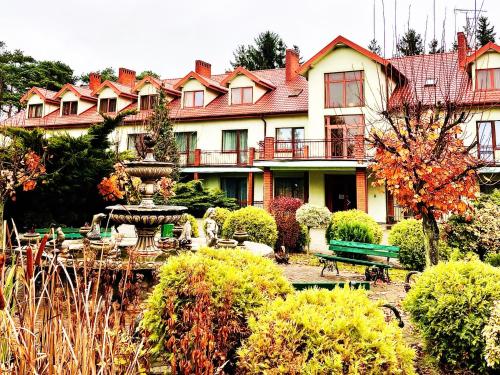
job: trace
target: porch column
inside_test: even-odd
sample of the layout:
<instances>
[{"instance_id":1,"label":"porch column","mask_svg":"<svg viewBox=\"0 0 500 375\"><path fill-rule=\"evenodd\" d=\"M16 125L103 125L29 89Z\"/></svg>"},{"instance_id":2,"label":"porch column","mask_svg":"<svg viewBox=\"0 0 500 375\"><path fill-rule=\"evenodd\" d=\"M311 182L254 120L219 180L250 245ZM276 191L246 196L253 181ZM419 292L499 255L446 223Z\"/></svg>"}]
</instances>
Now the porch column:
<instances>
[{"instance_id":1,"label":"porch column","mask_svg":"<svg viewBox=\"0 0 500 375\"><path fill-rule=\"evenodd\" d=\"M269 208L270 203L273 197L273 175L272 171L268 168L265 168L264 171L263 178L264 192L263 199L264 209L268 210Z\"/></svg>"},{"instance_id":2,"label":"porch column","mask_svg":"<svg viewBox=\"0 0 500 375\"><path fill-rule=\"evenodd\" d=\"M253 172L249 172L247 176L247 205L249 206L253 205L254 199L254 179Z\"/></svg>"},{"instance_id":3,"label":"porch column","mask_svg":"<svg viewBox=\"0 0 500 375\"><path fill-rule=\"evenodd\" d=\"M356 199L357 209L361 210L368 213L367 180L367 174L366 169L358 168L356 170Z\"/></svg>"},{"instance_id":4,"label":"porch column","mask_svg":"<svg viewBox=\"0 0 500 375\"><path fill-rule=\"evenodd\" d=\"M193 179L195 180L199 180L199 174L198 172L194 172L193 175Z\"/></svg>"},{"instance_id":5,"label":"porch column","mask_svg":"<svg viewBox=\"0 0 500 375\"><path fill-rule=\"evenodd\" d=\"M264 155L263 159L266 160L272 160L274 159L274 155L275 147L274 137L266 137L264 140Z\"/></svg>"}]
</instances>

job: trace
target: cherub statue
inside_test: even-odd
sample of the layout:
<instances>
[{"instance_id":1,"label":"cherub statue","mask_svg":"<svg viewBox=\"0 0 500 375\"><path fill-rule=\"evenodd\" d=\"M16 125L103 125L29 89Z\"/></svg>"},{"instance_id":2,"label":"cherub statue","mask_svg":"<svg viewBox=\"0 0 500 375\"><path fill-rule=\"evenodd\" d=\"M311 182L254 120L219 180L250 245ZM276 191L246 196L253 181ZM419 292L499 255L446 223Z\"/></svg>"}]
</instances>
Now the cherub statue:
<instances>
[{"instance_id":1,"label":"cherub statue","mask_svg":"<svg viewBox=\"0 0 500 375\"><path fill-rule=\"evenodd\" d=\"M180 248L186 248L191 246L192 240L191 241L192 227L190 221L188 220L186 216L184 216L183 220L185 220L182 231L179 237L179 242Z\"/></svg>"},{"instance_id":2,"label":"cherub statue","mask_svg":"<svg viewBox=\"0 0 500 375\"><path fill-rule=\"evenodd\" d=\"M100 226L102 219L106 217L106 215L102 213L101 213L94 215L92 220L91 227L90 231L87 233L86 237L90 240L99 240L101 239Z\"/></svg>"},{"instance_id":3,"label":"cherub statue","mask_svg":"<svg viewBox=\"0 0 500 375\"><path fill-rule=\"evenodd\" d=\"M216 245L218 239L217 235L219 230L217 222L214 219L215 212L215 208L212 207L207 210L207 217L205 221L205 227L207 246L212 247Z\"/></svg>"}]
</instances>

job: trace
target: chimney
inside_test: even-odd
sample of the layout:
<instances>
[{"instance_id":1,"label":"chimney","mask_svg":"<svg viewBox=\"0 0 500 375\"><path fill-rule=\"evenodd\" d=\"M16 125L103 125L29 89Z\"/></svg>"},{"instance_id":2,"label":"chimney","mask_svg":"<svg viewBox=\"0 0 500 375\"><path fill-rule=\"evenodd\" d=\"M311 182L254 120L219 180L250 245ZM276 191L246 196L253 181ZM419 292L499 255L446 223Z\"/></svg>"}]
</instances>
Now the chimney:
<instances>
[{"instance_id":1,"label":"chimney","mask_svg":"<svg viewBox=\"0 0 500 375\"><path fill-rule=\"evenodd\" d=\"M466 36L465 36L464 32L458 32L457 35L458 55L458 59L460 68L465 68L465 62L467 57L467 53L469 48L467 42Z\"/></svg>"},{"instance_id":2,"label":"chimney","mask_svg":"<svg viewBox=\"0 0 500 375\"><path fill-rule=\"evenodd\" d=\"M98 73L93 72L89 73L89 87L91 91L94 91L101 83L101 77L99 73Z\"/></svg>"},{"instance_id":3,"label":"chimney","mask_svg":"<svg viewBox=\"0 0 500 375\"><path fill-rule=\"evenodd\" d=\"M286 52L285 66L286 70L286 81L290 81L294 79L298 74L297 72L300 66L299 58L300 58L298 54L295 50L291 49L287 49Z\"/></svg>"},{"instance_id":4,"label":"chimney","mask_svg":"<svg viewBox=\"0 0 500 375\"><path fill-rule=\"evenodd\" d=\"M195 63L195 72L199 74L208 78L211 78L211 64L201 60L196 60Z\"/></svg>"},{"instance_id":5,"label":"chimney","mask_svg":"<svg viewBox=\"0 0 500 375\"><path fill-rule=\"evenodd\" d=\"M132 70L124 68L119 68L118 79L118 83L129 86L134 86L136 78L136 72Z\"/></svg>"}]
</instances>

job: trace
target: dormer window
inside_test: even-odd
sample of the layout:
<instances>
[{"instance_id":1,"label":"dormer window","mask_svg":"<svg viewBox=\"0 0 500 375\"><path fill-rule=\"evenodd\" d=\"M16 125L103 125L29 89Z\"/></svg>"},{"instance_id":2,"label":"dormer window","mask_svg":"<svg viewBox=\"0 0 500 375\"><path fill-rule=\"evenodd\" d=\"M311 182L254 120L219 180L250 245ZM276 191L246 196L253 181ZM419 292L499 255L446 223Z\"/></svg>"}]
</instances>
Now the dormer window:
<instances>
[{"instance_id":1,"label":"dormer window","mask_svg":"<svg viewBox=\"0 0 500 375\"><path fill-rule=\"evenodd\" d=\"M249 104L253 103L253 87L241 87L237 88L232 88L231 91L231 105Z\"/></svg>"},{"instance_id":2,"label":"dormer window","mask_svg":"<svg viewBox=\"0 0 500 375\"><path fill-rule=\"evenodd\" d=\"M476 71L476 89L481 90L500 90L500 68L495 68L493 69L482 69Z\"/></svg>"},{"instance_id":3,"label":"dormer window","mask_svg":"<svg viewBox=\"0 0 500 375\"><path fill-rule=\"evenodd\" d=\"M188 108L191 107L203 107L204 105L204 91L199 90L201 91L188 91L184 92L184 107Z\"/></svg>"},{"instance_id":4,"label":"dormer window","mask_svg":"<svg viewBox=\"0 0 500 375\"><path fill-rule=\"evenodd\" d=\"M62 115L64 116L73 115L77 115L78 101L66 101L62 103Z\"/></svg>"},{"instance_id":5,"label":"dormer window","mask_svg":"<svg viewBox=\"0 0 500 375\"><path fill-rule=\"evenodd\" d=\"M158 99L158 95L154 94L152 95L141 95L140 98L140 110L149 110L153 109Z\"/></svg>"},{"instance_id":6,"label":"dormer window","mask_svg":"<svg viewBox=\"0 0 500 375\"><path fill-rule=\"evenodd\" d=\"M111 113L116 112L116 108L117 100L116 98L104 98L99 100L99 111L105 113Z\"/></svg>"},{"instance_id":7,"label":"dormer window","mask_svg":"<svg viewBox=\"0 0 500 375\"><path fill-rule=\"evenodd\" d=\"M30 104L28 108L28 118L40 118L42 117L43 109L43 104Z\"/></svg>"}]
</instances>

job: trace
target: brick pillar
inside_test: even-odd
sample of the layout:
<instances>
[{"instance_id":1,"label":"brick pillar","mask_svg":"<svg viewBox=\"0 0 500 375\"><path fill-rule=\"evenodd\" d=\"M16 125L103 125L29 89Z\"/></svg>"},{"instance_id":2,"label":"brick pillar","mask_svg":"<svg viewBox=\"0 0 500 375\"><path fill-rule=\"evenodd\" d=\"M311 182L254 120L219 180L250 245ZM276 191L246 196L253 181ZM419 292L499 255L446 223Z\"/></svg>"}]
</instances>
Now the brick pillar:
<instances>
[{"instance_id":1,"label":"brick pillar","mask_svg":"<svg viewBox=\"0 0 500 375\"><path fill-rule=\"evenodd\" d=\"M247 176L247 205L249 206L253 205L254 197L254 179L253 172L249 172Z\"/></svg>"},{"instance_id":2,"label":"brick pillar","mask_svg":"<svg viewBox=\"0 0 500 375\"><path fill-rule=\"evenodd\" d=\"M367 174L366 169L357 168L356 171L356 199L357 209L361 210L368 213L367 180Z\"/></svg>"},{"instance_id":3,"label":"brick pillar","mask_svg":"<svg viewBox=\"0 0 500 375\"><path fill-rule=\"evenodd\" d=\"M199 180L199 173L198 172L194 172L193 177L194 180Z\"/></svg>"},{"instance_id":4,"label":"brick pillar","mask_svg":"<svg viewBox=\"0 0 500 375\"><path fill-rule=\"evenodd\" d=\"M264 142L264 154L263 159L266 160L273 160L274 158L274 147L275 149L274 137L265 137Z\"/></svg>"},{"instance_id":5,"label":"brick pillar","mask_svg":"<svg viewBox=\"0 0 500 375\"><path fill-rule=\"evenodd\" d=\"M394 197L392 193L387 190L386 189L387 208L387 223L394 222L395 209L394 208Z\"/></svg>"},{"instance_id":6,"label":"brick pillar","mask_svg":"<svg viewBox=\"0 0 500 375\"><path fill-rule=\"evenodd\" d=\"M249 148L248 163L249 166L252 166L255 158L255 151L256 151L254 147L250 147L252 148Z\"/></svg>"},{"instance_id":7,"label":"brick pillar","mask_svg":"<svg viewBox=\"0 0 500 375\"><path fill-rule=\"evenodd\" d=\"M267 211L269 208L270 202L272 199L274 194L273 193L273 175L272 171L268 168L265 168L264 171L263 179L264 189L264 194L263 198L264 202L264 207Z\"/></svg>"},{"instance_id":8,"label":"brick pillar","mask_svg":"<svg viewBox=\"0 0 500 375\"><path fill-rule=\"evenodd\" d=\"M354 140L355 142L355 146L354 153L356 160L360 160L364 159L365 155L364 139L364 135L362 134L358 134L359 135L356 135Z\"/></svg>"},{"instance_id":9,"label":"brick pillar","mask_svg":"<svg viewBox=\"0 0 500 375\"><path fill-rule=\"evenodd\" d=\"M201 150L199 149L195 149L194 152L194 165L196 166L200 166L201 162Z\"/></svg>"}]
</instances>

